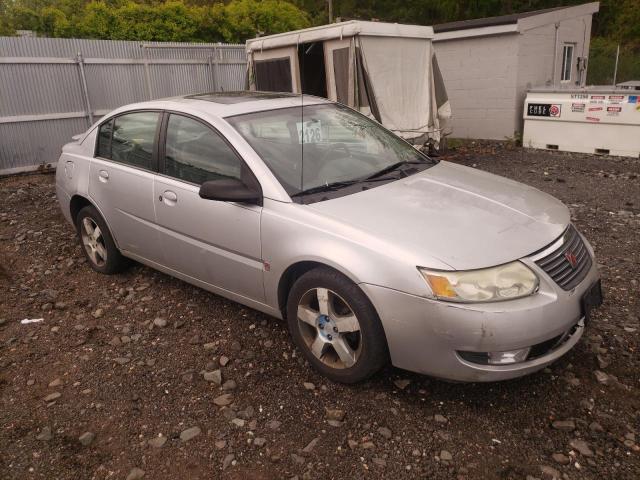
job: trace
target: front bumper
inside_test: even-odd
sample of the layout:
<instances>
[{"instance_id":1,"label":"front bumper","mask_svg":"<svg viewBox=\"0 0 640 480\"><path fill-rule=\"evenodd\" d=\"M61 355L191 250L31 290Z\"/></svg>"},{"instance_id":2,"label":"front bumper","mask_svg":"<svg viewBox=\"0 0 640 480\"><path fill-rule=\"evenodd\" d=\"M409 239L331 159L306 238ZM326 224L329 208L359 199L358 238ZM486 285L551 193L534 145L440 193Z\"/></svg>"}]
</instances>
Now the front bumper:
<instances>
[{"instance_id":1,"label":"front bumper","mask_svg":"<svg viewBox=\"0 0 640 480\"><path fill-rule=\"evenodd\" d=\"M449 380L475 382L499 381L519 377L540 370L565 354L579 341L584 331L584 319L581 312L581 297L599 278L595 261L583 281L571 291L563 291L529 259L521 260L535 271L540 279L539 292L531 296L511 301L480 304L457 304L438 301L370 284L361 284L362 289L372 301L383 324L393 365L408 370ZM458 352L498 352L526 348L546 342L556 337L565 337L545 353L530 360L504 365L479 364L463 359Z\"/></svg>"}]
</instances>

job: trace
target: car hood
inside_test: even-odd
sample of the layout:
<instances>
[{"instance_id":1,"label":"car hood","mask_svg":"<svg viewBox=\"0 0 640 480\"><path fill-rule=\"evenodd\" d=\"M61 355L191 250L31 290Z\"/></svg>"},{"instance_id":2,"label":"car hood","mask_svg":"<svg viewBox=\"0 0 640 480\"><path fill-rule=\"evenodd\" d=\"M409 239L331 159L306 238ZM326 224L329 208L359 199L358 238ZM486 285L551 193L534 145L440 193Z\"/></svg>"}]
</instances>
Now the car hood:
<instances>
[{"instance_id":1,"label":"car hood","mask_svg":"<svg viewBox=\"0 0 640 480\"><path fill-rule=\"evenodd\" d=\"M481 268L502 264L529 255L549 244L563 233L570 220L568 208L555 198L532 187L501 177L471 168L445 162L440 163L418 174L365 191L309 205L317 212L357 228L385 243L409 252L416 258L435 259L457 270Z\"/></svg>"}]
</instances>

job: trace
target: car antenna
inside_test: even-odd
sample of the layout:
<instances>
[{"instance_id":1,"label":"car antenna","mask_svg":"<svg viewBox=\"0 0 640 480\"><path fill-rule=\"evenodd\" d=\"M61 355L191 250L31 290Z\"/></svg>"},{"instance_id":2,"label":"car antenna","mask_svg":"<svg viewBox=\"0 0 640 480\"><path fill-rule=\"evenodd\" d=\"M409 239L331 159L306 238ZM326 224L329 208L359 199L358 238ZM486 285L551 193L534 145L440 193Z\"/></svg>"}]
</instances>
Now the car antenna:
<instances>
[{"instance_id":1,"label":"car antenna","mask_svg":"<svg viewBox=\"0 0 640 480\"><path fill-rule=\"evenodd\" d=\"M301 102L301 127L300 131L301 153L301 185L300 190L302 191L304 188L304 130L305 126L304 119L304 102L303 98L304 94L304 68L305 54L303 50L302 60L300 80L301 78L301 96L300 94ZM299 46L297 50L299 51Z\"/></svg>"}]
</instances>

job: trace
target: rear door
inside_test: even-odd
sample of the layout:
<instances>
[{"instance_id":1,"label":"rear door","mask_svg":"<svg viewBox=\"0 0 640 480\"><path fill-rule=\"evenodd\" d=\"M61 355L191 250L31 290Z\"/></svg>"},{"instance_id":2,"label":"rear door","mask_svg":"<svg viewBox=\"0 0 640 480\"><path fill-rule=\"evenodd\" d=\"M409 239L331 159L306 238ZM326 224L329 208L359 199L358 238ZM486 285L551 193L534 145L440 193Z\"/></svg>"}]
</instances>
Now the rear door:
<instances>
[{"instance_id":1,"label":"rear door","mask_svg":"<svg viewBox=\"0 0 640 480\"><path fill-rule=\"evenodd\" d=\"M161 113L157 111L136 111L122 114L108 120L99 127L95 156L91 163L89 182L89 195L104 217L120 249L154 262L162 262L162 251L155 227L154 179L157 168L157 139L159 132Z\"/></svg>"},{"instance_id":2,"label":"rear door","mask_svg":"<svg viewBox=\"0 0 640 480\"><path fill-rule=\"evenodd\" d=\"M263 263L261 259L260 224L262 206L201 199L199 195L200 185L206 181L223 178L257 181L242 159L218 132L200 119L175 113L167 113L163 122L163 142L159 150L160 172L155 181L156 213L159 230L165 254L165 265L182 274L236 294L258 301L264 301L263 276Z\"/></svg>"}]
</instances>

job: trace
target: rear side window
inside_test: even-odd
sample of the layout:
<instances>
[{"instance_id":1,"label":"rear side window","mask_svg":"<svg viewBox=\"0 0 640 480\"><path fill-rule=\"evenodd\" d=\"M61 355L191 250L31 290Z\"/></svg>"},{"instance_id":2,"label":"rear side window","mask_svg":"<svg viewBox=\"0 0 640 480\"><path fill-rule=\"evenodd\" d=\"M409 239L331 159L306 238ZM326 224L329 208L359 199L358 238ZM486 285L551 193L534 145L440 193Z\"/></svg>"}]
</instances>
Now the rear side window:
<instances>
[{"instance_id":1,"label":"rear side window","mask_svg":"<svg viewBox=\"0 0 640 480\"><path fill-rule=\"evenodd\" d=\"M99 129L97 155L117 162L144 169L152 170L152 162L153 150L159 113L155 112L137 112L121 115L102 125Z\"/></svg>"},{"instance_id":2,"label":"rear side window","mask_svg":"<svg viewBox=\"0 0 640 480\"><path fill-rule=\"evenodd\" d=\"M97 156L105 158L110 158L113 121L113 118L107 122L101 125L99 129L98 140L97 152Z\"/></svg>"},{"instance_id":3,"label":"rear side window","mask_svg":"<svg viewBox=\"0 0 640 480\"><path fill-rule=\"evenodd\" d=\"M164 173L171 177L199 185L210 180L226 178L241 179L242 162L221 136L203 123L184 116L171 114L168 121L164 162Z\"/></svg>"}]
</instances>

